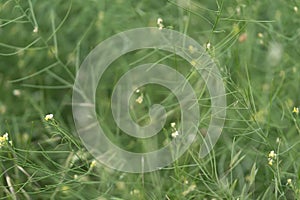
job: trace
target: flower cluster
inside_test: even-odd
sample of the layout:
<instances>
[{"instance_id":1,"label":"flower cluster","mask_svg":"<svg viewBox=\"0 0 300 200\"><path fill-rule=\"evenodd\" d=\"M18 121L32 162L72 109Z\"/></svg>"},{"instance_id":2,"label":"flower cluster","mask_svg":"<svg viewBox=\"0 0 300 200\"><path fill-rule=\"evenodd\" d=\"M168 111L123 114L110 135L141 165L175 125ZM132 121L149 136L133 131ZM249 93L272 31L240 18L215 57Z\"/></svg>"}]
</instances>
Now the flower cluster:
<instances>
[{"instance_id":1,"label":"flower cluster","mask_svg":"<svg viewBox=\"0 0 300 200\"><path fill-rule=\"evenodd\" d=\"M135 100L137 102L135 103L141 104L142 103L144 98L143 93L141 93L139 97ZM138 95L140 92L140 90L138 89L135 91Z\"/></svg>"},{"instance_id":2,"label":"flower cluster","mask_svg":"<svg viewBox=\"0 0 300 200\"><path fill-rule=\"evenodd\" d=\"M257 35L259 39L259 44L263 45L264 43L264 34L260 32L257 34Z\"/></svg>"},{"instance_id":3,"label":"flower cluster","mask_svg":"<svg viewBox=\"0 0 300 200\"><path fill-rule=\"evenodd\" d=\"M162 30L164 26L163 23L163 19L162 18L158 18L157 20L157 24L159 28L159 30Z\"/></svg>"},{"instance_id":4,"label":"flower cluster","mask_svg":"<svg viewBox=\"0 0 300 200\"><path fill-rule=\"evenodd\" d=\"M277 153L276 155L275 150L274 152L273 150L269 152L268 157L268 163L271 167L273 165L274 159L275 161L277 157Z\"/></svg>"},{"instance_id":5,"label":"flower cluster","mask_svg":"<svg viewBox=\"0 0 300 200\"><path fill-rule=\"evenodd\" d=\"M8 144L12 145L12 141L9 141L8 134L9 133L6 133L2 136L0 136L0 148L1 148L6 145Z\"/></svg>"},{"instance_id":6,"label":"flower cluster","mask_svg":"<svg viewBox=\"0 0 300 200\"><path fill-rule=\"evenodd\" d=\"M173 122L170 124L173 132L172 132L171 136L174 138L176 138L179 134L179 133L176 128L176 124L177 123Z\"/></svg>"},{"instance_id":7,"label":"flower cluster","mask_svg":"<svg viewBox=\"0 0 300 200\"><path fill-rule=\"evenodd\" d=\"M50 120L52 120L54 116L53 114L47 114L44 119L47 121Z\"/></svg>"}]
</instances>

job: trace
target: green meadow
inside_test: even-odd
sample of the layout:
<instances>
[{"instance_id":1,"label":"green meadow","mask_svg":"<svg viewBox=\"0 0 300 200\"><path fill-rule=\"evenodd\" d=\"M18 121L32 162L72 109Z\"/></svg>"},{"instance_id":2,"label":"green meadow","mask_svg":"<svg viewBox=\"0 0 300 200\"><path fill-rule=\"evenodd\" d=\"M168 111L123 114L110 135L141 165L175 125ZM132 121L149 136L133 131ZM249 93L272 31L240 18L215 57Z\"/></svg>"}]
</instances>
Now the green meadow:
<instances>
[{"instance_id":1,"label":"green meadow","mask_svg":"<svg viewBox=\"0 0 300 200\"><path fill-rule=\"evenodd\" d=\"M300 199L300 43L300 0L294 0L200 0L56 0L0 0L0 187L0 199L17 200L54 199L137 200L219 200L223 199L242 200L271 200L275 199L286 200ZM226 95L226 119L220 138L206 157L199 157L202 139L207 133L212 111L210 95L201 76L194 71L193 64L171 53L157 49L146 49L134 51L120 57L107 69L99 82L95 96L97 119L110 140L125 150L138 153L152 151L164 146L177 137L175 130L182 122L177 100L169 89L153 84L145 85L133 93L128 106L133 120L140 125L147 125L149 121L149 110L153 104L161 104L169 114L165 123L156 138L137 139L127 135L117 125L111 111L111 100L113 87L128 70L144 63L161 63L169 66L182 74L193 86L200 109L200 116L197 137L185 153L172 163L153 172L128 173L112 169L96 160L82 142L75 127L72 110L73 85L81 65L90 52L100 43L114 35L131 29L153 27L177 31L190 37L200 44L216 65L222 76Z\"/></svg>"}]
</instances>

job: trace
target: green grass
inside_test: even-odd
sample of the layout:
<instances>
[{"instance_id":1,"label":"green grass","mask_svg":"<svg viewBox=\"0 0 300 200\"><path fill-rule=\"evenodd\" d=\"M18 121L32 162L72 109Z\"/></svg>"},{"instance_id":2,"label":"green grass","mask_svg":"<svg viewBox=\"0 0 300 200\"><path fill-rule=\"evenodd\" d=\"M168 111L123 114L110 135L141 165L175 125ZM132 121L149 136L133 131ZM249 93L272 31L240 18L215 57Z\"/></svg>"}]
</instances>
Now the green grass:
<instances>
[{"instance_id":1,"label":"green grass","mask_svg":"<svg viewBox=\"0 0 300 200\"><path fill-rule=\"evenodd\" d=\"M295 7L300 8L300 0L264 0L260 1L242 0L218 1L180 0L142 1L126 0L90 0L86 1L74 0L45 1L31 0L0 0L0 136L7 132L13 145L3 144L0 153L1 162L0 199L96 199L100 200L143 199L164 199L168 200L187 199L300 199L300 116L292 112L294 107L300 107L300 49L300 11L296 12ZM98 163L91 168L93 158L87 151L76 133L72 113L72 89L76 74L85 57L97 44L115 34L134 28L156 26L156 21L160 16L165 27L188 35L204 46L208 43L212 45L207 51L215 62L222 74L226 88L227 108L226 122L220 139L209 155L204 158L198 156L201 140L200 134L206 131L210 117L210 102L207 89L202 87L203 81L193 70L192 66L180 58L159 50L143 50L130 53L116 60L109 69L97 89L97 110L98 118L113 142L130 151L141 152L161 146L171 139L170 121L180 124L180 111L176 105L176 101L169 91L156 85L146 86L140 89L145 100L140 105L134 101L139 95L132 96L132 116L140 124L147 123L149 107L156 102L166 106L166 111L174 111L156 140L138 140L128 136L118 129L110 111L110 100L112 87L125 72L139 64L160 61L164 64L171 66L189 79L198 97L201 110L201 116L199 136L186 153L170 165L155 172L136 174L119 172L108 168ZM273 149L277 154L272 166L268 164L268 155ZM44 116L49 113L54 113L54 120L45 121ZM20 95L15 95L16 91L20 91Z\"/></svg>"}]
</instances>

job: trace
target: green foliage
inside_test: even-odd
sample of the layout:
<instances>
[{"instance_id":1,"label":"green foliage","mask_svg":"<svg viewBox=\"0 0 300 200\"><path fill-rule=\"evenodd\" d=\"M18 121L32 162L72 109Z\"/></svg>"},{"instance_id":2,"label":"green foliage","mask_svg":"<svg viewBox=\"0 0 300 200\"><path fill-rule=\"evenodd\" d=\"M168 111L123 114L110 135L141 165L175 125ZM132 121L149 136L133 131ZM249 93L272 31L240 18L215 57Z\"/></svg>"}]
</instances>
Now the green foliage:
<instances>
[{"instance_id":1,"label":"green foliage","mask_svg":"<svg viewBox=\"0 0 300 200\"><path fill-rule=\"evenodd\" d=\"M67 0L49 1L27 0L1 0L0 8L0 136L7 132L13 145L3 143L0 152L1 164L0 199L110 199L114 200L133 199L300 199L300 127L300 119L297 113L292 112L294 107L300 107L299 73L300 69L300 12L295 8L300 8L300 0L289 1L283 0L269 1L232 0L228 1L168 0L155 1L145 0L136 1L132 0ZM185 76L195 85L201 111L201 119L198 138L182 157L169 166L154 172L141 174L130 174L117 172L98 163L93 167L93 158L86 150L76 133L72 116L71 101L73 84L80 65L88 54L97 44L113 35L133 28L157 26L156 21L160 16L163 20L164 28L172 29L188 35L204 46L223 74L228 104L226 121L221 138L210 154L201 160L198 155L201 138L206 132L210 117L210 103L208 91L202 87L204 81L193 72L192 66L176 56L154 50L143 50L130 53L114 62L97 88L97 98L99 102L97 109L99 120L113 142L130 151L139 152L160 147L170 140L172 131L169 125L172 121L180 125L180 111L176 105L176 100L168 91L155 85L142 87L143 101L140 105L135 100L141 94L134 94L131 101L133 119L142 124L147 124L148 117L147 112L152 104L159 103L167 106L166 110L174 113L155 140L136 140L122 133L113 120L110 108L112 87L129 68L138 64L159 61L164 64L171 65ZM272 160L271 166L268 153L273 150L277 155ZM49 113L53 113L54 119L45 120L44 116Z\"/></svg>"}]
</instances>

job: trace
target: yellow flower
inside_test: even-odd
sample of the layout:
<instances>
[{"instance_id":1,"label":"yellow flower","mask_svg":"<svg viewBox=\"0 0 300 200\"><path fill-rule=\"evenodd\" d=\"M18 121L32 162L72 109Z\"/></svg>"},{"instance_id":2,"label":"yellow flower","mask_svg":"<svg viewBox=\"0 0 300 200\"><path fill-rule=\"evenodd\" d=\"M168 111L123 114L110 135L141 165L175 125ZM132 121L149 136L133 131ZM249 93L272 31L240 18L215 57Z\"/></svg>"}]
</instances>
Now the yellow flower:
<instances>
[{"instance_id":1,"label":"yellow flower","mask_svg":"<svg viewBox=\"0 0 300 200\"><path fill-rule=\"evenodd\" d=\"M269 158L268 161L268 163L271 167L273 164L274 160Z\"/></svg>"},{"instance_id":2,"label":"yellow flower","mask_svg":"<svg viewBox=\"0 0 300 200\"><path fill-rule=\"evenodd\" d=\"M0 147L1 149L3 145L4 147L8 142L11 146L12 145L12 141L9 141L8 134L9 133L6 133L2 136L0 136Z\"/></svg>"},{"instance_id":3,"label":"yellow flower","mask_svg":"<svg viewBox=\"0 0 300 200\"><path fill-rule=\"evenodd\" d=\"M298 107L294 107L292 112L298 114L299 114L299 108Z\"/></svg>"},{"instance_id":4,"label":"yellow flower","mask_svg":"<svg viewBox=\"0 0 300 200\"><path fill-rule=\"evenodd\" d=\"M2 135L0 138L0 143L4 143L6 140Z\"/></svg>"},{"instance_id":5,"label":"yellow flower","mask_svg":"<svg viewBox=\"0 0 300 200\"><path fill-rule=\"evenodd\" d=\"M53 119L54 115L52 114L47 114L44 119L47 121Z\"/></svg>"},{"instance_id":6,"label":"yellow flower","mask_svg":"<svg viewBox=\"0 0 300 200\"><path fill-rule=\"evenodd\" d=\"M96 165L96 160L93 160L90 165L90 169L94 168Z\"/></svg>"},{"instance_id":7,"label":"yellow flower","mask_svg":"<svg viewBox=\"0 0 300 200\"><path fill-rule=\"evenodd\" d=\"M65 185L63 187L62 185L61 191L64 193L68 193L70 189L70 187Z\"/></svg>"}]
</instances>

